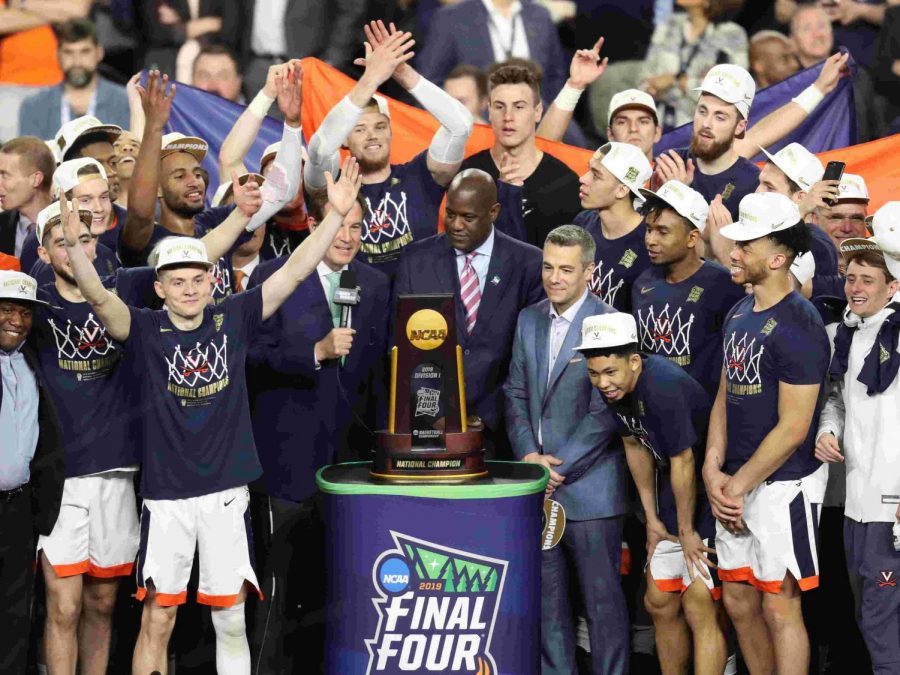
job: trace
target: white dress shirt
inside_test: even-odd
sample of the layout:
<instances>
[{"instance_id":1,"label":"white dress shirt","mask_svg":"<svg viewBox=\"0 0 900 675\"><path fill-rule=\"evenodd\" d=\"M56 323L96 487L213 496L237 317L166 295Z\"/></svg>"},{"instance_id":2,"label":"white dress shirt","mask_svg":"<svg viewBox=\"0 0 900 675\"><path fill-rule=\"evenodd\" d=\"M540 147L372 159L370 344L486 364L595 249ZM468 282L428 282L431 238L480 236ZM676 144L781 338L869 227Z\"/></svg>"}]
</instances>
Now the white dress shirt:
<instances>
[{"instance_id":1,"label":"white dress shirt","mask_svg":"<svg viewBox=\"0 0 900 675\"><path fill-rule=\"evenodd\" d=\"M245 291L249 282L250 277L260 262L260 258L258 254L257 256L247 263L242 267L234 267L235 272L241 271L244 275L241 281L241 288L237 289L240 291Z\"/></svg>"},{"instance_id":2,"label":"white dress shirt","mask_svg":"<svg viewBox=\"0 0 900 675\"><path fill-rule=\"evenodd\" d=\"M0 383L2 383L2 403L0 403L0 435L3 439L0 457L0 490L10 490L20 487L30 480L30 463L35 453L38 439L38 409L39 397L37 381L19 348L11 352L0 351Z\"/></svg>"},{"instance_id":3,"label":"white dress shirt","mask_svg":"<svg viewBox=\"0 0 900 675\"><path fill-rule=\"evenodd\" d=\"M251 40L251 49L254 54L267 55L285 55L287 50L284 28L284 16L286 11L288 0L256 0L254 7Z\"/></svg>"},{"instance_id":4,"label":"white dress shirt","mask_svg":"<svg viewBox=\"0 0 900 675\"><path fill-rule=\"evenodd\" d=\"M493 226L490 233L484 242L470 253L474 252L478 254L472 260L472 265L478 277L480 293L483 295L494 244L495 232ZM468 254L456 249L457 276L460 277L465 266L465 259Z\"/></svg>"},{"instance_id":5,"label":"white dress shirt","mask_svg":"<svg viewBox=\"0 0 900 675\"><path fill-rule=\"evenodd\" d=\"M511 4L509 17L503 16L490 0L482 0L488 14L488 29L496 62L503 62L512 57L530 59L530 51L521 14L522 4L517 0Z\"/></svg>"},{"instance_id":6,"label":"white dress shirt","mask_svg":"<svg viewBox=\"0 0 900 675\"><path fill-rule=\"evenodd\" d=\"M19 213L15 235L14 251L15 257L19 258L21 255L24 242L30 230L35 223L20 211Z\"/></svg>"}]
</instances>

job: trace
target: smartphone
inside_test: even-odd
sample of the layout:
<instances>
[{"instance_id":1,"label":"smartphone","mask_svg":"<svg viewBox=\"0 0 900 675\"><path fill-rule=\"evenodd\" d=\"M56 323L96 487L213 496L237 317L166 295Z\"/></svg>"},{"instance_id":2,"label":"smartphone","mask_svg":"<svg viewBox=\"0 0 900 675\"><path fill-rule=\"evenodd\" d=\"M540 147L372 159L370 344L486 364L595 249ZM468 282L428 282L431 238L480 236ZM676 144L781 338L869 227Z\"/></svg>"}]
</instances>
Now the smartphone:
<instances>
[{"instance_id":1,"label":"smartphone","mask_svg":"<svg viewBox=\"0 0 900 675\"><path fill-rule=\"evenodd\" d=\"M846 164L844 162L830 161L826 166L822 180L833 180L840 181L843 175ZM825 200L831 207L835 204L837 200L827 199Z\"/></svg>"}]
</instances>

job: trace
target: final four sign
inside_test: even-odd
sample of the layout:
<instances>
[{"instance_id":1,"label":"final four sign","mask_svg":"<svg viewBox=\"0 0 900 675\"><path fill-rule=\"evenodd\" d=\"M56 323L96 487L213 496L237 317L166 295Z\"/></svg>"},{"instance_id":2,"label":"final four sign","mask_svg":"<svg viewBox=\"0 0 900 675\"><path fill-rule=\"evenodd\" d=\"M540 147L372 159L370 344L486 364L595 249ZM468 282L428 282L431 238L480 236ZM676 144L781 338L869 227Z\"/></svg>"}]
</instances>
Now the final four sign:
<instances>
[{"instance_id":1,"label":"final four sign","mask_svg":"<svg viewBox=\"0 0 900 675\"><path fill-rule=\"evenodd\" d=\"M495 675L500 671L489 649L503 589L508 562L473 554L390 531L397 548L382 552L372 567L372 580L379 597L372 599L379 618L374 637L365 641L370 657L367 673L471 673L475 675Z\"/></svg>"}]
</instances>

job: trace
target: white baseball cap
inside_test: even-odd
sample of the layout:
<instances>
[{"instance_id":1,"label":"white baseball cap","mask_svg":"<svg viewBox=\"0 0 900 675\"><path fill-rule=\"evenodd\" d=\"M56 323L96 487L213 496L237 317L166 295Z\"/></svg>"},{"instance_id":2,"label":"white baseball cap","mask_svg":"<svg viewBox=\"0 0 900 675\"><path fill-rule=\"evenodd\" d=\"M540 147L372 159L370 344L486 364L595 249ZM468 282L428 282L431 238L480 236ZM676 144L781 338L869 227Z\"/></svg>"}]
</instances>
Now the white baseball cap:
<instances>
[{"instance_id":1,"label":"white baseball cap","mask_svg":"<svg viewBox=\"0 0 900 675\"><path fill-rule=\"evenodd\" d=\"M641 189L640 193L645 197L655 197L663 201L683 217L689 220L702 234L705 230L709 205L700 193L679 181L670 179L655 192L648 189Z\"/></svg>"},{"instance_id":2,"label":"white baseball cap","mask_svg":"<svg viewBox=\"0 0 900 675\"><path fill-rule=\"evenodd\" d=\"M164 135L162 139L162 150L161 157L176 152L185 152L194 156L198 162L202 162L208 151L208 144L205 140L198 137L187 136L178 132L174 132L169 134Z\"/></svg>"},{"instance_id":3,"label":"white baseball cap","mask_svg":"<svg viewBox=\"0 0 900 675\"><path fill-rule=\"evenodd\" d=\"M606 152L600 163L613 174L616 178L630 189L638 198L643 199L640 190L649 180L653 172L652 167L643 152L635 146L627 143L610 142L600 148L598 152Z\"/></svg>"},{"instance_id":4,"label":"white baseball cap","mask_svg":"<svg viewBox=\"0 0 900 675\"><path fill-rule=\"evenodd\" d=\"M875 212L872 222L874 237L884 256L889 271L895 279L900 279L900 201L892 201L886 203Z\"/></svg>"},{"instance_id":5,"label":"white baseball cap","mask_svg":"<svg viewBox=\"0 0 900 675\"><path fill-rule=\"evenodd\" d=\"M42 245L44 235L47 229L59 224L61 220L61 214L59 202L55 200L39 212L36 221L36 234L39 245ZM84 209L79 209L79 215L83 223L90 228L92 223L92 215L91 211Z\"/></svg>"},{"instance_id":6,"label":"white baseball cap","mask_svg":"<svg viewBox=\"0 0 900 675\"><path fill-rule=\"evenodd\" d=\"M157 271L166 267L176 267L200 265L211 269L214 265L208 258L206 247L202 240L189 237L174 236L166 238L160 241L156 248L157 258L155 267Z\"/></svg>"},{"instance_id":7,"label":"white baseball cap","mask_svg":"<svg viewBox=\"0 0 900 675\"><path fill-rule=\"evenodd\" d=\"M814 184L823 179L824 167L819 159L812 153L799 143L794 142L786 146L774 154L770 154L765 148L759 147L770 162L783 172L787 177L805 191L809 191Z\"/></svg>"},{"instance_id":8,"label":"white baseball cap","mask_svg":"<svg viewBox=\"0 0 900 675\"><path fill-rule=\"evenodd\" d=\"M219 206L232 194L233 190L232 181L220 184L215 193L211 202L211 206L215 207ZM238 177L239 184L243 186L253 176L260 187L265 183L265 177L258 173L244 173Z\"/></svg>"},{"instance_id":9,"label":"white baseball cap","mask_svg":"<svg viewBox=\"0 0 900 675\"><path fill-rule=\"evenodd\" d=\"M739 218L737 222L722 227L720 232L722 237L735 241L750 241L797 225L801 220L800 212L796 204L787 196L776 193L768 192L766 193L752 193L745 196L739 204Z\"/></svg>"},{"instance_id":10,"label":"white baseball cap","mask_svg":"<svg viewBox=\"0 0 900 675\"><path fill-rule=\"evenodd\" d=\"M269 160L273 159L280 149L281 147L281 142L279 141L268 145L263 152L260 161L260 172L262 169Z\"/></svg>"},{"instance_id":11,"label":"white baseball cap","mask_svg":"<svg viewBox=\"0 0 900 675\"><path fill-rule=\"evenodd\" d=\"M47 305L49 303L36 299L37 283L33 277L18 271L5 270L0 270L0 300L9 300Z\"/></svg>"},{"instance_id":12,"label":"white baseball cap","mask_svg":"<svg viewBox=\"0 0 900 675\"><path fill-rule=\"evenodd\" d=\"M67 153L78 139L87 134L105 135L111 144L123 133L122 128L116 125L102 123L95 117L87 115L69 121L61 127L53 139L59 149L59 161L65 161Z\"/></svg>"},{"instance_id":13,"label":"white baseball cap","mask_svg":"<svg viewBox=\"0 0 900 675\"><path fill-rule=\"evenodd\" d=\"M59 190L66 193L83 182L97 178L108 180L107 175L101 164L92 158L85 157L62 162L53 174L53 185Z\"/></svg>"},{"instance_id":14,"label":"white baseball cap","mask_svg":"<svg viewBox=\"0 0 900 675\"><path fill-rule=\"evenodd\" d=\"M747 120L756 90L756 86L752 76L747 70L739 66L731 64L719 64L710 69L704 78L700 87L693 90L713 95L728 103L734 104L740 114Z\"/></svg>"},{"instance_id":15,"label":"white baseball cap","mask_svg":"<svg viewBox=\"0 0 900 675\"><path fill-rule=\"evenodd\" d=\"M391 116L387 100L386 98L382 96L374 93L372 99L376 105L380 113L384 115L390 119Z\"/></svg>"},{"instance_id":16,"label":"white baseball cap","mask_svg":"<svg viewBox=\"0 0 900 675\"><path fill-rule=\"evenodd\" d=\"M651 112L658 124L656 103L651 95L644 91L637 89L628 89L617 93L613 96L610 102L608 114L608 124L611 124L616 112L624 108L643 108Z\"/></svg>"},{"instance_id":17,"label":"white baseball cap","mask_svg":"<svg viewBox=\"0 0 900 675\"><path fill-rule=\"evenodd\" d=\"M869 201L869 195L866 184L862 176L854 174L844 173L838 187L838 202L845 201Z\"/></svg>"},{"instance_id":18,"label":"white baseball cap","mask_svg":"<svg viewBox=\"0 0 900 675\"><path fill-rule=\"evenodd\" d=\"M812 252L808 251L795 257L790 267L790 271L801 286L814 277L816 268L815 264L815 260Z\"/></svg>"},{"instance_id":19,"label":"white baseball cap","mask_svg":"<svg viewBox=\"0 0 900 675\"><path fill-rule=\"evenodd\" d=\"M630 314L618 312L592 316L585 318L582 325L582 343L573 349L581 351L621 346L638 342L635 318Z\"/></svg>"},{"instance_id":20,"label":"white baseball cap","mask_svg":"<svg viewBox=\"0 0 900 675\"><path fill-rule=\"evenodd\" d=\"M55 140L45 140L44 142L47 147L50 151L54 158L54 160L57 166L61 163L61 154L60 149L58 145Z\"/></svg>"}]
</instances>

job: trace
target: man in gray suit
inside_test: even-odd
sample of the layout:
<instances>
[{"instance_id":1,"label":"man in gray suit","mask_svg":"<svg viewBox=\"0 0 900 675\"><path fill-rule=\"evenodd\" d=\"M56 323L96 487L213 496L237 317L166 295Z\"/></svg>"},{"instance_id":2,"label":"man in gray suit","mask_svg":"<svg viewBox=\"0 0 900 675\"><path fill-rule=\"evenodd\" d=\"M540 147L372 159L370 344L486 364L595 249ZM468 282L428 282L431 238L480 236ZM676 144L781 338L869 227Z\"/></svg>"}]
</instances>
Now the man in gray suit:
<instances>
[{"instance_id":1,"label":"man in gray suit","mask_svg":"<svg viewBox=\"0 0 900 675\"><path fill-rule=\"evenodd\" d=\"M519 315L508 378L505 384L507 427L514 455L519 460L541 464L551 472L547 495L560 503L566 511L567 525L559 545L542 553L542 674L576 675L574 597L579 596L589 626L592 674L619 675L629 672L628 617L619 579L619 566L626 475L622 449L615 436L615 423L598 392L592 390L584 358L574 349L579 342L584 318L614 311L587 290L594 266L595 243L583 228L564 224L548 234L543 249L542 279L547 298L523 310Z\"/></svg>"},{"instance_id":2,"label":"man in gray suit","mask_svg":"<svg viewBox=\"0 0 900 675\"><path fill-rule=\"evenodd\" d=\"M63 82L56 86L43 89L23 101L19 113L20 135L33 135L45 140L53 138L61 126L73 119L87 114L123 128L129 128L129 108L125 88L101 77L96 71L104 56L104 50L98 41L94 24L86 19L73 19L57 27L56 32L59 44L57 54L64 77Z\"/></svg>"}]
</instances>

